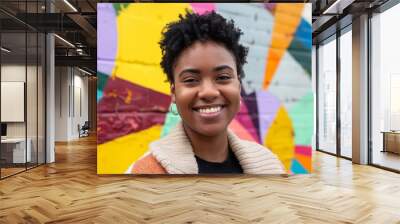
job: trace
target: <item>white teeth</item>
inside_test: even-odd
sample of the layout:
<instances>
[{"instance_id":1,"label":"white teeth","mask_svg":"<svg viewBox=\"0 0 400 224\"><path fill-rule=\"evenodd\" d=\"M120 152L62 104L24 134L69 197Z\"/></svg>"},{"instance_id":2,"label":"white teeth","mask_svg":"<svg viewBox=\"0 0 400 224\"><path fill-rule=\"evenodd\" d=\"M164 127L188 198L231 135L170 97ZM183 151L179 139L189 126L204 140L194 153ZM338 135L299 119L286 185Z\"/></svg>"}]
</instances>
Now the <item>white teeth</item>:
<instances>
[{"instance_id":1,"label":"white teeth","mask_svg":"<svg viewBox=\"0 0 400 224\"><path fill-rule=\"evenodd\" d=\"M212 113L219 112L221 110L221 106L218 106L216 107L203 108L199 109L200 114L201 113Z\"/></svg>"}]
</instances>

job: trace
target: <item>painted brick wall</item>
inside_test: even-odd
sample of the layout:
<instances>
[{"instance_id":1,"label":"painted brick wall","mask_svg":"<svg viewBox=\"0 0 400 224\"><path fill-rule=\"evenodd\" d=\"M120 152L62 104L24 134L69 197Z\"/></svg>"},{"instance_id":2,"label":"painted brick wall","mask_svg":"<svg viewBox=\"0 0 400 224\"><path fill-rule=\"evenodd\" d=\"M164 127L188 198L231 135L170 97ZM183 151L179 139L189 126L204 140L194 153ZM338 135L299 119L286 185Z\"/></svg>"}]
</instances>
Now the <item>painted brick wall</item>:
<instances>
[{"instance_id":1,"label":"painted brick wall","mask_svg":"<svg viewBox=\"0 0 400 224\"><path fill-rule=\"evenodd\" d=\"M161 54L158 44L162 27L167 23L175 20L188 9L198 13L214 10L226 18L234 20L236 24L244 33L240 42L249 47L248 63L244 67L246 77L243 82L243 102L241 110L230 126L240 137L258 142L266 146L276 153L290 173L311 173L311 138L313 130L313 97L311 83L311 4L265 4L261 3L243 4L185 3L175 4L98 4L98 79L98 173L122 173L136 160L145 153L150 142L164 135L175 125L179 118L167 111L170 105L169 86L159 65Z\"/></svg>"}]
</instances>

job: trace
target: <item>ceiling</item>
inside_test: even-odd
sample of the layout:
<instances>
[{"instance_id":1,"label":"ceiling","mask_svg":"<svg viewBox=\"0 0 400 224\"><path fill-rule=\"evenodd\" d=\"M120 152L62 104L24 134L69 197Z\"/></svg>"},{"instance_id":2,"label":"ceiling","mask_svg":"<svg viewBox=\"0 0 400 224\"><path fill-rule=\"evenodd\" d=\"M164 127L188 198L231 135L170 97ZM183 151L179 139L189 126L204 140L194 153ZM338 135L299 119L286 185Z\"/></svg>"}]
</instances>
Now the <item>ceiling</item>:
<instances>
[{"instance_id":1,"label":"ceiling","mask_svg":"<svg viewBox=\"0 0 400 224\"><path fill-rule=\"evenodd\" d=\"M55 43L56 65L70 65L86 67L89 70L96 71L97 18L96 13L96 0L50 0L46 6L45 0L36 0L32 1L20 0L0 0L0 24L2 32L2 46L12 50L1 60L15 61L25 61L25 55L28 60L37 56L36 51L43 49L43 44L37 42L37 33L52 32L56 33ZM2 51L2 55L6 54ZM26 29L28 33L25 34Z\"/></svg>"},{"instance_id":2,"label":"ceiling","mask_svg":"<svg viewBox=\"0 0 400 224\"><path fill-rule=\"evenodd\" d=\"M389 0L311 0L312 4L312 26L313 34L312 32L313 40L314 44L319 42L335 33L337 29L341 29L347 26L352 23L352 19L364 13L371 12L378 8Z\"/></svg>"},{"instance_id":3,"label":"ceiling","mask_svg":"<svg viewBox=\"0 0 400 224\"><path fill-rule=\"evenodd\" d=\"M37 50L36 46L43 47L41 43L36 43L35 35L28 34L25 40L25 29L29 32L55 32L60 38L55 38L55 43L56 65L68 65L85 66L89 69L96 71L97 18L96 9L97 2L128 2L124 0L115 1L107 0L48 0L48 6L45 5L46 0L36 0L32 1L20 0L0 0L0 24L2 32L2 45L13 50L8 56L8 58L22 58L25 54L29 59ZM353 17L367 11L378 7L389 0L292 0L295 2L312 2L312 17L313 39L314 43L330 35L336 31L337 25L344 26L348 23L350 24ZM27 50L24 49L27 42Z\"/></svg>"}]
</instances>

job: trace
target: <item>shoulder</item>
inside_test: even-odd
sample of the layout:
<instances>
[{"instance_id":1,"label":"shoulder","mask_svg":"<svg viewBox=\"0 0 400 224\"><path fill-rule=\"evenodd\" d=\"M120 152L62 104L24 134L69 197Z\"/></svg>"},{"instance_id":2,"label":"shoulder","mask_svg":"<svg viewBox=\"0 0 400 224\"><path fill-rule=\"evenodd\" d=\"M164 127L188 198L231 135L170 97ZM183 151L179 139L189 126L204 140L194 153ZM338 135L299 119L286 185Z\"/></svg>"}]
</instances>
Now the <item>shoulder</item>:
<instances>
[{"instance_id":1,"label":"shoulder","mask_svg":"<svg viewBox=\"0 0 400 224\"><path fill-rule=\"evenodd\" d=\"M147 155L135 162L130 173L135 174L167 174L166 170L162 167L162 166L151 153Z\"/></svg>"}]
</instances>

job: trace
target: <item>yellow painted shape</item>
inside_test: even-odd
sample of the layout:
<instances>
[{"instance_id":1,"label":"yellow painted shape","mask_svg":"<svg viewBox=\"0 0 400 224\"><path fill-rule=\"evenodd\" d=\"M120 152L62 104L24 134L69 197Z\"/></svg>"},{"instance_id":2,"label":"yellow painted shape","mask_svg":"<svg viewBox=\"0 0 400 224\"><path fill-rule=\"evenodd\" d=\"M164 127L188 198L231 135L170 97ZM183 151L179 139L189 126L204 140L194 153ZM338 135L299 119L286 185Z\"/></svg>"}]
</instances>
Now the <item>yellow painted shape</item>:
<instances>
[{"instance_id":1,"label":"yellow painted shape","mask_svg":"<svg viewBox=\"0 0 400 224\"><path fill-rule=\"evenodd\" d=\"M145 130L124 136L103 144L98 145L97 150L97 174L122 174L128 169L130 165L142 156L148 149L148 145L153 141L160 138L162 127L161 125L156 125L152 127Z\"/></svg>"},{"instance_id":2,"label":"yellow painted shape","mask_svg":"<svg viewBox=\"0 0 400 224\"><path fill-rule=\"evenodd\" d=\"M190 3L170 3L166 4L144 3L133 3L121 10L117 19L118 41L116 64L113 71L113 75L117 77L131 82L164 94L170 94L170 89L169 85L166 81L166 76L161 69L160 64L162 54L158 43L161 39L161 33L166 24L179 19L179 14L184 15L186 9L191 10Z\"/></svg>"},{"instance_id":3,"label":"yellow painted shape","mask_svg":"<svg viewBox=\"0 0 400 224\"><path fill-rule=\"evenodd\" d=\"M271 41L271 45L269 49L265 71L264 79L263 84L263 89L267 89L271 82L281 60L283 56L290 44L300 23L302 16L304 4L300 3L296 4L290 3L291 4L285 3L287 4L281 3L283 4L277 4L275 11L275 15L274 26Z\"/></svg>"},{"instance_id":4,"label":"yellow painted shape","mask_svg":"<svg viewBox=\"0 0 400 224\"><path fill-rule=\"evenodd\" d=\"M281 161L287 170L290 170L291 161L294 156L295 143L294 138L294 131L291 119L290 119L289 115L283 106L281 106L278 111L276 116L267 133L264 139L265 146L278 156Z\"/></svg>"}]
</instances>

